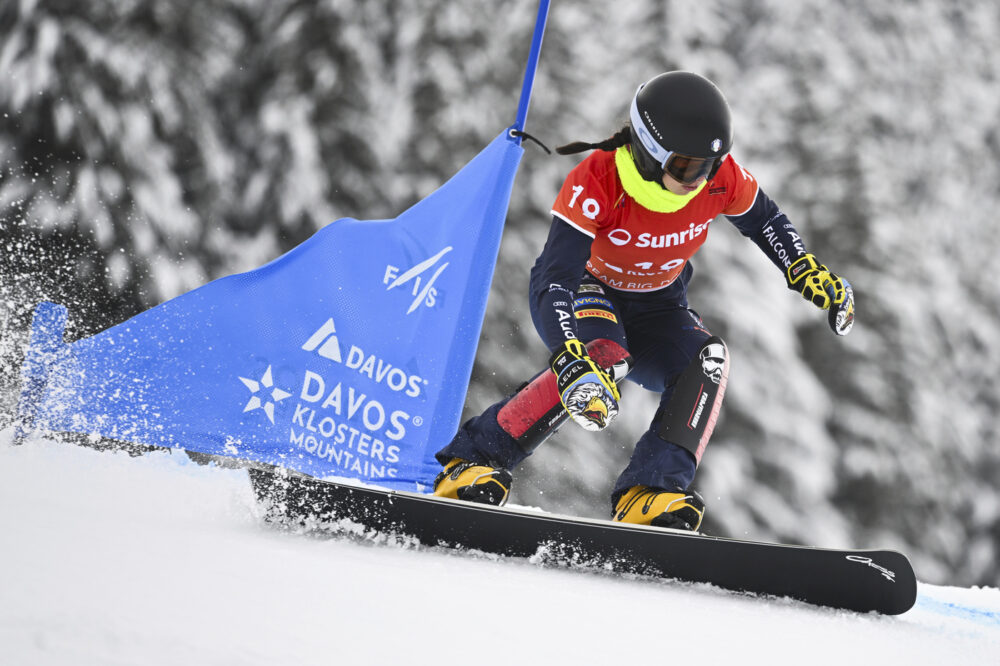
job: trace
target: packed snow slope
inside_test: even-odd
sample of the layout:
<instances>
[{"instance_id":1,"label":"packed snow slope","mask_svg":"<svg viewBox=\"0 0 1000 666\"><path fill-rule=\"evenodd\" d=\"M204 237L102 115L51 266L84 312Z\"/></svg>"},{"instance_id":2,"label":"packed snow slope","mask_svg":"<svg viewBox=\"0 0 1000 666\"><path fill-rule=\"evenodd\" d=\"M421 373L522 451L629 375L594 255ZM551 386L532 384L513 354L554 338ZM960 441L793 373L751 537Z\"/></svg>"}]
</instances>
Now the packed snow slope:
<instances>
[{"instance_id":1,"label":"packed snow slope","mask_svg":"<svg viewBox=\"0 0 1000 666\"><path fill-rule=\"evenodd\" d=\"M0 664L440 664L457 660L475 664L548 663L600 664L640 662L774 664L1000 664L1000 590L947 588L921 584L915 609L897 617L862 615L724 592L712 587L539 566L530 562L416 547L400 539L357 536L319 537L276 529L261 521L244 471L198 466L181 454L162 452L136 458L38 439L13 447L9 429L0 439Z\"/></svg>"}]
</instances>

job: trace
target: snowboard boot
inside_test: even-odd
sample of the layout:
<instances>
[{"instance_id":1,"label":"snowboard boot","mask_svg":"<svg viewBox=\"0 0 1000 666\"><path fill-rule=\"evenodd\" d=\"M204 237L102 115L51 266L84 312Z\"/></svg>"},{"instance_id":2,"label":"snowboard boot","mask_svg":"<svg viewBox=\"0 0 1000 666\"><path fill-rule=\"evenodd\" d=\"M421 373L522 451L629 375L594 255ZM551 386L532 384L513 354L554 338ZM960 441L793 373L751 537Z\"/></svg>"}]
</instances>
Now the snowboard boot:
<instances>
[{"instance_id":1,"label":"snowboard boot","mask_svg":"<svg viewBox=\"0 0 1000 666\"><path fill-rule=\"evenodd\" d=\"M706 505L698 492L676 490L672 492L645 486L633 486L617 501L613 521L692 531L697 531L701 524Z\"/></svg>"},{"instance_id":2,"label":"snowboard boot","mask_svg":"<svg viewBox=\"0 0 1000 666\"><path fill-rule=\"evenodd\" d=\"M437 496L499 506L505 504L512 482L512 476L508 471L483 464L475 463L458 458L454 458L446 464L444 470L435 477L433 494Z\"/></svg>"}]
</instances>

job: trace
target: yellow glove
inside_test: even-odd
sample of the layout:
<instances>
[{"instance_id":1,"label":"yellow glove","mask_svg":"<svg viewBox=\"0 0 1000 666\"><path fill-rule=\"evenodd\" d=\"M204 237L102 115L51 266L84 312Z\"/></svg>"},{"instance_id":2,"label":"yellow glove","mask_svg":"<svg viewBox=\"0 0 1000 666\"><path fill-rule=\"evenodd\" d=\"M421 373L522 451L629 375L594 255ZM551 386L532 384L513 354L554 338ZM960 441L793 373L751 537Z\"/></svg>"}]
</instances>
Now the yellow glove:
<instances>
[{"instance_id":1,"label":"yellow glove","mask_svg":"<svg viewBox=\"0 0 1000 666\"><path fill-rule=\"evenodd\" d=\"M557 378L557 387L561 402L573 420L583 428L590 431L599 431L608 426L618 413L619 390L613 378L590 358L584 345L579 340L573 339L565 342L563 347L555 352L550 361L550 366Z\"/></svg>"},{"instance_id":2,"label":"yellow glove","mask_svg":"<svg viewBox=\"0 0 1000 666\"><path fill-rule=\"evenodd\" d=\"M819 263L813 254L805 254L791 264L787 270L786 277L789 288L802 294L804 298L820 308L829 311L828 324L837 335L847 335L854 323L854 304L853 289L848 281L834 274L824 265Z\"/></svg>"}]
</instances>

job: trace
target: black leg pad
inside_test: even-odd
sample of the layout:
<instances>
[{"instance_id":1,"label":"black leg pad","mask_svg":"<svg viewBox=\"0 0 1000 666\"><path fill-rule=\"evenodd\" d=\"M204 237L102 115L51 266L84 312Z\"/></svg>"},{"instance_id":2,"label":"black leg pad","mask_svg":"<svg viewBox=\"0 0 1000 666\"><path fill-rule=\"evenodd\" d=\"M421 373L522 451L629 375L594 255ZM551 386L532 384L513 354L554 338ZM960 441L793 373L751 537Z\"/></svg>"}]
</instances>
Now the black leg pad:
<instances>
[{"instance_id":1,"label":"black leg pad","mask_svg":"<svg viewBox=\"0 0 1000 666\"><path fill-rule=\"evenodd\" d=\"M669 403L657 413L657 434L664 440L682 447L691 452L699 464L716 423L728 381L729 365L729 355L727 347L721 338L714 336L706 341L677 380Z\"/></svg>"}]
</instances>

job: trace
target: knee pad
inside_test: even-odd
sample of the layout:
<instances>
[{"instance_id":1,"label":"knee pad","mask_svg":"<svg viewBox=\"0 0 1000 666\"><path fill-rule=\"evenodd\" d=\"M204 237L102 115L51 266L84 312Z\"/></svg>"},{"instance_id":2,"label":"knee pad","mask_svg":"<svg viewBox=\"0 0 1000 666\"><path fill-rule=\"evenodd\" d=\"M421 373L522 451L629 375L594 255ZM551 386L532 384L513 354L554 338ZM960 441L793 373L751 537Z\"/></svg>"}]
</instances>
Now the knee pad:
<instances>
[{"instance_id":1,"label":"knee pad","mask_svg":"<svg viewBox=\"0 0 1000 666\"><path fill-rule=\"evenodd\" d=\"M521 387L510 401L498 411L497 420L502 429L516 441L521 449L529 454L556 431L569 416L559 399L555 374L547 369ZM621 381L632 367L632 359L625 348L613 341L605 339L597 339L587 344L587 352L597 364L610 373L617 383Z\"/></svg>"},{"instance_id":2,"label":"knee pad","mask_svg":"<svg viewBox=\"0 0 1000 666\"><path fill-rule=\"evenodd\" d=\"M660 438L688 450L699 464L715 426L727 385L729 369L729 356L727 347L721 338L712 335L701 347L677 380L668 403L660 408L654 420L654 425Z\"/></svg>"}]
</instances>

